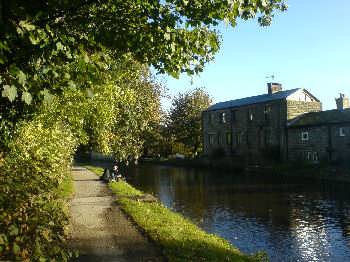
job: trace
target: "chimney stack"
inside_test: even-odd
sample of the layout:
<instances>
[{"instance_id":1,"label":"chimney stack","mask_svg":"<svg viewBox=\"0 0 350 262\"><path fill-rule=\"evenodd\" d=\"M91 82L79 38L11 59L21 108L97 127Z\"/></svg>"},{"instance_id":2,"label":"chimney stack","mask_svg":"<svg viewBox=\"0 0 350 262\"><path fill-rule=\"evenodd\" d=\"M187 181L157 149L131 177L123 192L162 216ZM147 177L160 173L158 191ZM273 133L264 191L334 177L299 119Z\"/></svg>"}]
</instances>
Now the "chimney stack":
<instances>
[{"instance_id":1,"label":"chimney stack","mask_svg":"<svg viewBox=\"0 0 350 262\"><path fill-rule=\"evenodd\" d=\"M335 99L337 105L337 109L340 110L342 110L350 108L350 105L349 98L344 95L345 94L340 93L340 97Z\"/></svg>"},{"instance_id":2,"label":"chimney stack","mask_svg":"<svg viewBox=\"0 0 350 262\"><path fill-rule=\"evenodd\" d=\"M282 84L278 83L274 83L270 82L271 83L267 83L268 89L268 93L269 95L282 91Z\"/></svg>"}]
</instances>

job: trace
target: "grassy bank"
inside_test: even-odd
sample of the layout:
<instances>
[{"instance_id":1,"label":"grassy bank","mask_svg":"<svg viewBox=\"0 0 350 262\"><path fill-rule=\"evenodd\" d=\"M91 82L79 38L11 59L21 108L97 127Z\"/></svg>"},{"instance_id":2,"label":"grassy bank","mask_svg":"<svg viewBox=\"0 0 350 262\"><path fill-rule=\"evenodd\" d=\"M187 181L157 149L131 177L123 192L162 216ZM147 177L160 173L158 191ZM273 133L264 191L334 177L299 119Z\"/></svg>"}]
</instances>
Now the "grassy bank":
<instances>
[{"instance_id":1,"label":"grassy bank","mask_svg":"<svg viewBox=\"0 0 350 262\"><path fill-rule=\"evenodd\" d=\"M63 199L67 199L71 197L72 196L74 192L74 188L73 179L72 175L67 175L63 180L61 184L59 186L57 190L57 194L59 198Z\"/></svg>"},{"instance_id":2,"label":"grassy bank","mask_svg":"<svg viewBox=\"0 0 350 262\"><path fill-rule=\"evenodd\" d=\"M86 164L82 164L82 166L86 168L99 176L102 176L104 171L105 170L101 167L90 165Z\"/></svg>"},{"instance_id":3,"label":"grassy bank","mask_svg":"<svg viewBox=\"0 0 350 262\"><path fill-rule=\"evenodd\" d=\"M183 216L168 209L160 203L152 201L151 202L145 201L144 193L134 188L123 180L118 182L111 182L109 185L110 189L116 194L118 203L121 207L147 235L157 245L162 249L163 253L169 261L264 261L268 260L266 254L257 254L253 256L249 256L240 252L237 248L233 247L229 242L213 234L208 234ZM89 167L91 171L99 169Z\"/></svg>"}]
</instances>

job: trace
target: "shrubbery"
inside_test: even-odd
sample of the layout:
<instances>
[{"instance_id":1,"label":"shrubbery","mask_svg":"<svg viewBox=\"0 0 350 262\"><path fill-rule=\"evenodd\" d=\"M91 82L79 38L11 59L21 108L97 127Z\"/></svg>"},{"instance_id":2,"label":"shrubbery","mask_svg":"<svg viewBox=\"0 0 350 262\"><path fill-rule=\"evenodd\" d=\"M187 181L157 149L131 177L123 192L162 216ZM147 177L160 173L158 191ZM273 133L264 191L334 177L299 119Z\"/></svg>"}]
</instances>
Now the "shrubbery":
<instances>
[{"instance_id":1,"label":"shrubbery","mask_svg":"<svg viewBox=\"0 0 350 262\"><path fill-rule=\"evenodd\" d=\"M76 142L72 135L63 124L56 124L52 126L43 126L40 121L24 122L19 128L16 136L10 144L8 152L0 165L0 257L11 260L38 261L66 261L69 257L69 252L62 246L65 238L65 227L68 223L68 218L63 201L59 198L57 189L69 171L73 153L75 149Z\"/></svg>"}]
</instances>

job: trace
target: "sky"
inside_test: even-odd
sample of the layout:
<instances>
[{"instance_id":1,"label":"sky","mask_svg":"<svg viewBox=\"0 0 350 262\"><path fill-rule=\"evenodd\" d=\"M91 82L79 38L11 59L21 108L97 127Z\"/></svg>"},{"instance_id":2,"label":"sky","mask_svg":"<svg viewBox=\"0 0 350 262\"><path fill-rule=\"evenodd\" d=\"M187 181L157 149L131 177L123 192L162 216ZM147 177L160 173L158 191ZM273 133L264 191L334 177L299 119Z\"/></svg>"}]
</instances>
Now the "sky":
<instances>
[{"instance_id":1,"label":"sky","mask_svg":"<svg viewBox=\"0 0 350 262\"><path fill-rule=\"evenodd\" d=\"M209 63L201 74L192 78L184 74L178 79L166 76L165 81L170 97L197 87L204 87L213 99L214 103L267 93L266 83L270 81L266 76L275 75L274 81L282 84L283 90L298 88L304 88L308 90L322 102L324 111L336 108L335 99L341 92L350 96L350 0L287 0L289 8L286 12L276 14L271 27L260 27L256 20L248 21L239 21L237 27L233 28L221 24L219 29L223 37L223 41L220 50L216 55L215 60ZM164 109L169 110L171 103L170 99L163 99L162 104Z\"/></svg>"}]
</instances>

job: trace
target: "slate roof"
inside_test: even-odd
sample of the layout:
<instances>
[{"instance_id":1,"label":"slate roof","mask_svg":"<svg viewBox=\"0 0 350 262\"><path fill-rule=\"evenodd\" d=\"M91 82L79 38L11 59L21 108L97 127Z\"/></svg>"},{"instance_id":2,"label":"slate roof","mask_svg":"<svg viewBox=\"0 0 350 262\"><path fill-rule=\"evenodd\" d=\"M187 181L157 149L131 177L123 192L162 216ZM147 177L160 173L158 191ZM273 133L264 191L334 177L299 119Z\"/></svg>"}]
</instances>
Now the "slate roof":
<instances>
[{"instance_id":1,"label":"slate roof","mask_svg":"<svg viewBox=\"0 0 350 262\"><path fill-rule=\"evenodd\" d=\"M340 110L334 109L336 110L330 110L317 112L313 112L307 113L301 116L296 118L290 122L289 122L288 126L291 127L313 126L317 125L332 124L342 123L346 122L350 123L350 109Z\"/></svg>"},{"instance_id":2,"label":"slate roof","mask_svg":"<svg viewBox=\"0 0 350 262\"><path fill-rule=\"evenodd\" d=\"M285 99L292 94L300 90L299 88L296 89L288 90L277 92L273 94L266 94L255 96L239 99L222 102L217 103L209 107L206 111L208 111L224 109L228 108L239 107L252 104L262 103L277 100Z\"/></svg>"}]
</instances>

